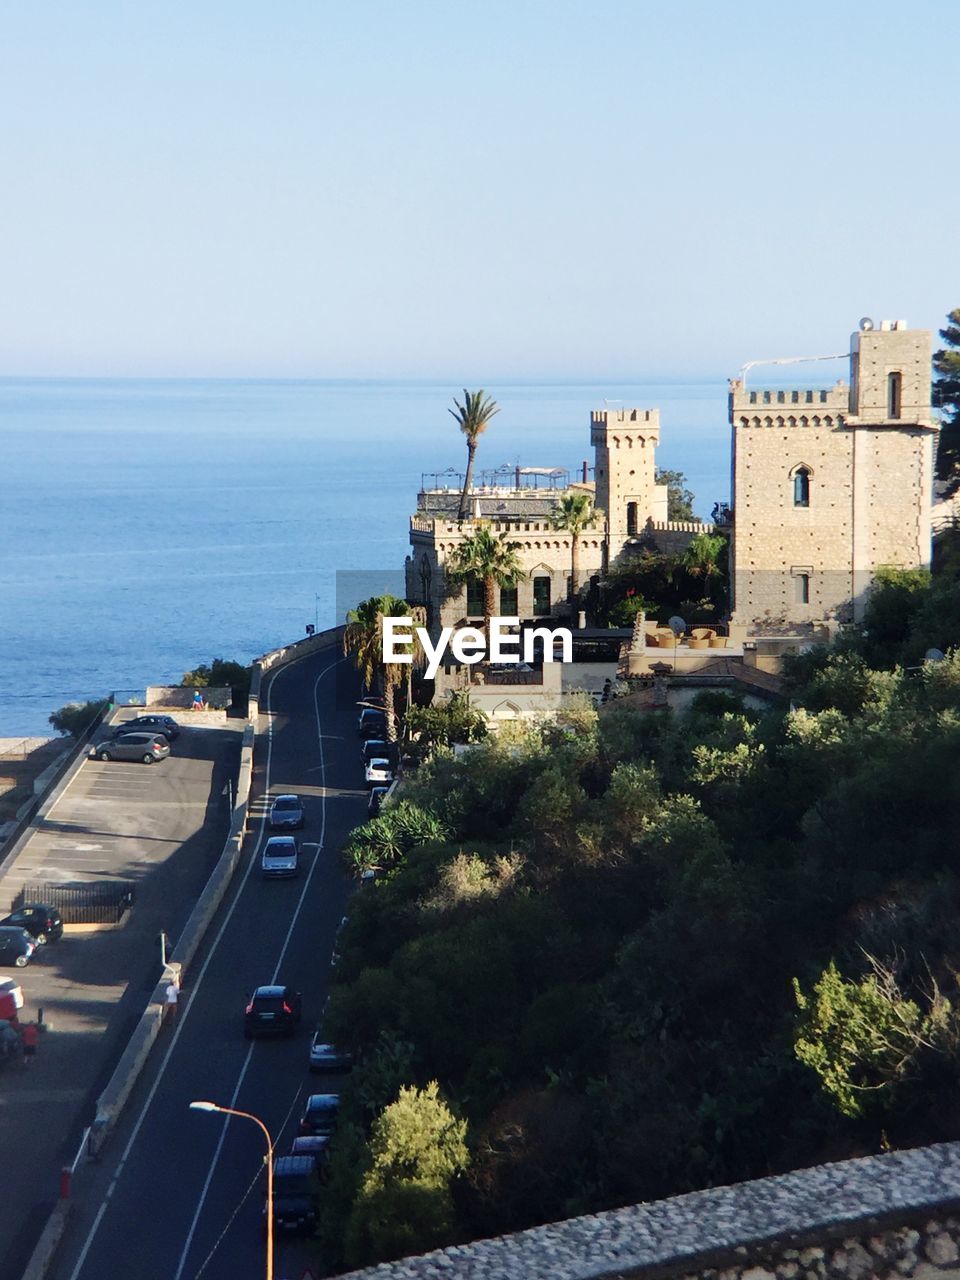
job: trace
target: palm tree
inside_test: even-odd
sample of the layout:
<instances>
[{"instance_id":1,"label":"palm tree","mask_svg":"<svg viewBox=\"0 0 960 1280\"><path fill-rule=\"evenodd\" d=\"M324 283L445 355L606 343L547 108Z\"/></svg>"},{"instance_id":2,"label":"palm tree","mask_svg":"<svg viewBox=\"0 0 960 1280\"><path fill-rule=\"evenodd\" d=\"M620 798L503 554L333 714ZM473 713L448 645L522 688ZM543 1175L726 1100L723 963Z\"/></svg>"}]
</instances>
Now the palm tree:
<instances>
[{"instance_id":1,"label":"palm tree","mask_svg":"<svg viewBox=\"0 0 960 1280\"><path fill-rule=\"evenodd\" d=\"M446 565L447 578L453 583L462 584L470 578L482 579L484 591L484 626L489 635L490 620L496 612L496 587L513 587L524 575L517 554L521 544L508 541L505 534L493 535L489 521L480 521L477 525L475 532L461 541L454 551Z\"/></svg>"},{"instance_id":2,"label":"palm tree","mask_svg":"<svg viewBox=\"0 0 960 1280\"><path fill-rule=\"evenodd\" d=\"M556 529L569 532L571 536L571 572L568 599L572 613L580 590L579 573L579 542L581 534L596 518L601 517L603 513L593 505L593 496L587 491L574 491L563 495L551 516L551 522Z\"/></svg>"},{"instance_id":3,"label":"palm tree","mask_svg":"<svg viewBox=\"0 0 960 1280\"><path fill-rule=\"evenodd\" d=\"M702 533L693 536L681 558L682 565L693 578L704 578L705 585L712 578L721 574L722 570L719 564L719 559L727 541L722 535Z\"/></svg>"},{"instance_id":4,"label":"palm tree","mask_svg":"<svg viewBox=\"0 0 960 1280\"><path fill-rule=\"evenodd\" d=\"M395 691L398 685L424 658L422 646L416 636L416 627L424 625L424 610L418 606L410 606L403 600L391 595L382 595L362 602L347 614L343 643L344 654L352 654L355 666L362 678L365 690L371 689L378 683L382 685L387 739L391 743L396 741ZM385 663L383 659L383 632L382 621L384 617L405 617L411 620L413 632L412 651L413 664Z\"/></svg>"},{"instance_id":5,"label":"palm tree","mask_svg":"<svg viewBox=\"0 0 960 1280\"><path fill-rule=\"evenodd\" d=\"M447 409L459 424L460 429L467 439L468 461L458 512L458 522L462 523L467 517L468 496L472 481L474 461L479 436L484 432L490 420L499 410L495 401L482 390L473 393L463 390L464 400L462 404L454 398L455 409Z\"/></svg>"}]
</instances>

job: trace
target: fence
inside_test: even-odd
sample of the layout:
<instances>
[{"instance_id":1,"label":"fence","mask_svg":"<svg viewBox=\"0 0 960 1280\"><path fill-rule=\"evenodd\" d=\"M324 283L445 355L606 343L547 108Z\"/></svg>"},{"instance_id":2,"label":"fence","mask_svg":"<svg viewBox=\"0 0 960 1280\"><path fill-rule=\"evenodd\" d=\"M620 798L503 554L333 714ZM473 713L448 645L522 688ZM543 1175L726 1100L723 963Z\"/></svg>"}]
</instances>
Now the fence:
<instances>
[{"instance_id":1,"label":"fence","mask_svg":"<svg viewBox=\"0 0 960 1280\"><path fill-rule=\"evenodd\" d=\"M132 907L135 895L133 882L112 881L78 885L53 884L41 882L24 885L12 904L14 910L28 903L40 903L56 908L60 913L64 924L118 924L124 913Z\"/></svg>"}]
</instances>

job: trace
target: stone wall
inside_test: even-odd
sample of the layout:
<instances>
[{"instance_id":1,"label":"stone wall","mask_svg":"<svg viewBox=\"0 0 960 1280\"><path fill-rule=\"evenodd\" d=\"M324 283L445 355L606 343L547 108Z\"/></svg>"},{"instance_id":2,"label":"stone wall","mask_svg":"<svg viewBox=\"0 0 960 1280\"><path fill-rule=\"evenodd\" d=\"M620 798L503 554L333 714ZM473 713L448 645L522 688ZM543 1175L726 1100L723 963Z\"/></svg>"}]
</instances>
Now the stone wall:
<instances>
[{"instance_id":1,"label":"stone wall","mask_svg":"<svg viewBox=\"0 0 960 1280\"><path fill-rule=\"evenodd\" d=\"M960 1144L941 1145L834 1163L729 1187L722 1187L551 1224L512 1235L450 1248L349 1274L355 1280L527 1280L868 1280L898 1280L960 1280Z\"/></svg>"}]
</instances>

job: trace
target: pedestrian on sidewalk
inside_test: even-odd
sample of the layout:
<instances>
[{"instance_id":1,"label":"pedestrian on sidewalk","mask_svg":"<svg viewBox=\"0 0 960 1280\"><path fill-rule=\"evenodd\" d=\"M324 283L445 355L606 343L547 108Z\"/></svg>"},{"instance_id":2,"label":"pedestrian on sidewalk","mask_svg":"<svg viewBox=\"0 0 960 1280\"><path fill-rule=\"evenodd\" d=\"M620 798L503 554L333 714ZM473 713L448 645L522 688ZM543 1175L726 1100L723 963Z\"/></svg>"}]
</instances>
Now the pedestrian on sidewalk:
<instances>
[{"instance_id":1,"label":"pedestrian on sidewalk","mask_svg":"<svg viewBox=\"0 0 960 1280\"><path fill-rule=\"evenodd\" d=\"M170 978L165 988L164 994L165 1014L165 1021L172 1025L176 1020L179 996L179 986L175 976Z\"/></svg>"},{"instance_id":2,"label":"pedestrian on sidewalk","mask_svg":"<svg viewBox=\"0 0 960 1280\"><path fill-rule=\"evenodd\" d=\"M29 1066L35 1057L39 1040L39 1029L37 1023L31 1022L22 1026L21 1035L25 1065Z\"/></svg>"}]
</instances>

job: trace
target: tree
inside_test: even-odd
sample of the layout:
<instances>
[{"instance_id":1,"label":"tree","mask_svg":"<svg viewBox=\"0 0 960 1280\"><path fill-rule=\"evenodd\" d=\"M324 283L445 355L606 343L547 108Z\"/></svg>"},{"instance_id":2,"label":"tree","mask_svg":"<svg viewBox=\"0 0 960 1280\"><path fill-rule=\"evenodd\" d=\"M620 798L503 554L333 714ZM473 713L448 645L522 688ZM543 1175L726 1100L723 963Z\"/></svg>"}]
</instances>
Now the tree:
<instances>
[{"instance_id":1,"label":"tree","mask_svg":"<svg viewBox=\"0 0 960 1280\"><path fill-rule=\"evenodd\" d=\"M396 741L395 691L398 684L423 658L422 647L416 637L415 628L424 624L423 610L391 595L385 595L365 600L348 613L343 640L344 654L352 654L356 668L360 672L365 689L371 689L378 681L382 686L386 724L386 735L389 742ZM383 659L383 617L398 617L410 619L412 633L411 664L385 663Z\"/></svg>"},{"instance_id":2,"label":"tree","mask_svg":"<svg viewBox=\"0 0 960 1280\"><path fill-rule=\"evenodd\" d=\"M438 746L450 746L481 741L487 734L487 720L483 714L471 706L469 697L456 692L448 701L423 707L415 706L409 709L405 718L405 729L410 741L415 741L419 752L426 757Z\"/></svg>"},{"instance_id":3,"label":"tree","mask_svg":"<svg viewBox=\"0 0 960 1280\"><path fill-rule=\"evenodd\" d=\"M462 404L454 398L455 409L447 410L454 417L467 440L468 462L458 512L458 522L462 523L467 517L468 498L472 480L474 461L479 436L485 431L491 419L499 410L495 401L482 390L471 393L464 389L464 400Z\"/></svg>"},{"instance_id":4,"label":"tree","mask_svg":"<svg viewBox=\"0 0 960 1280\"><path fill-rule=\"evenodd\" d=\"M251 668L235 661L215 658L210 665L202 664L194 670L184 673L180 687L190 688L213 687L230 687L245 695L249 692L251 676Z\"/></svg>"},{"instance_id":5,"label":"tree","mask_svg":"<svg viewBox=\"0 0 960 1280\"><path fill-rule=\"evenodd\" d=\"M656 483L668 485L668 521L693 521L697 519L693 510L694 494L686 486L686 478L683 472L661 468L656 468Z\"/></svg>"},{"instance_id":6,"label":"tree","mask_svg":"<svg viewBox=\"0 0 960 1280\"><path fill-rule=\"evenodd\" d=\"M521 544L508 541L505 534L494 535L489 521L480 521L472 534L459 543L447 563L447 576L452 583L462 584L472 577L482 580L484 591L484 625L489 633L490 619L496 612L496 588L513 587L524 575L517 553Z\"/></svg>"},{"instance_id":7,"label":"tree","mask_svg":"<svg viewBox=\"0 0 960 1280\"><path fill-rule=\"evenodd\" d=\"M942 479L948 479L960 473L960 307L949 312L947 327L938 331L946 346L933 354L933 367L937 377L933 388L935 402L942 412L942 423L937 456L937 476Z\"/></svg>"},{"instance_id":8,"label":"tree","mask_svg":"<svg viewBox=\"0 0 960 1280\"><path fill-rule=\"evenodd\" d=\"M49 715L49 723L61 734L68 734L78 739L102 716L109 706L108 700L94 700L85 702L71 702Z\"/></svg>"},{"instance_id":9,"label":"tree","mask_svg":"<svg viewBox=\"0 0 960 1280\"><path fill-rule=\"evenodd\" d=\"M434 1080L424 1088L401 1087L396 1101L388 1106L374 1123L369 1144L370 1164L365 1174L347 1228L347 1259L353 1265L382 1261L443 1246L455 1239L455 1218L451 1185L468 1168L467 1123L454 1117Z\"/></svg>"},{"instance_id":10,"label":"tree","mask_svg":"<svg viewBox=\"0 0 960 1280\"><path fill-rule=\"evenodd\" d=\"M552 514L551 521L554 528L571 533L571 573L568 600L573 611L580 590L579 573L579 542L582 532L603 513L594 508L592 495L584 490L562 495L557 507Z\"/></svg>"}]
</instances>

